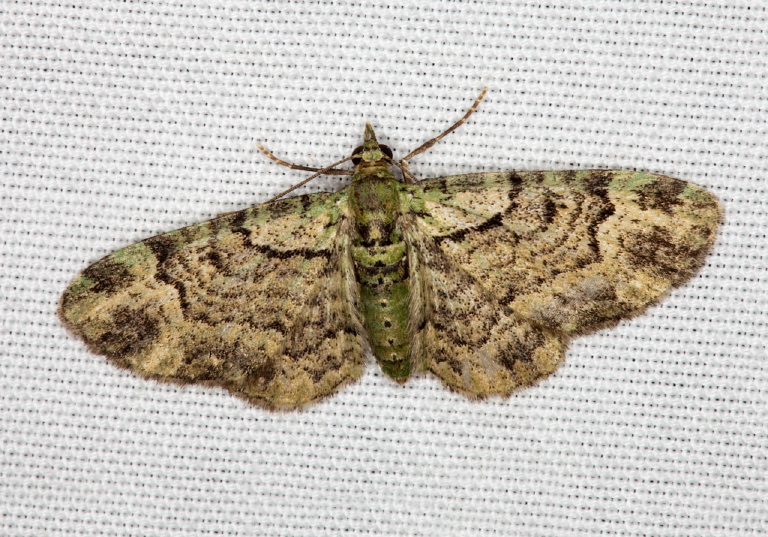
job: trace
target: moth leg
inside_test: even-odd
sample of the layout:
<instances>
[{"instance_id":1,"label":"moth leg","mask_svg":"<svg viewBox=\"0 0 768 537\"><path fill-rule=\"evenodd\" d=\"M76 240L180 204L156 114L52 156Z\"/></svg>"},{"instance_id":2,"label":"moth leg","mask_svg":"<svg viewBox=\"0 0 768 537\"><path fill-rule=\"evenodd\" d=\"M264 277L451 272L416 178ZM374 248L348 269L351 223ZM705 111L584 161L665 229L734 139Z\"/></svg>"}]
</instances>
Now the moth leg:
<instances>
[{"instance_id":1,"label":"moth leg","mask_svg":"<svg viewBox=\"0 0 768 537\"><path fill-rule=\"evenodd\" d=\"M399 162L387 157L386 161L399 168L403 174L404 182L407 184L414 184L418 183L418 180L412 172L411 173L408 166L405 161Z\"/></svg>"},{"instance_id":2,"label":"moth leg","mask_svg":"<svg viewBox=\"0 0 768 537\"><path fill-rule=\"evenodd\" d=\"M488 89L484 88L479 96L464 116L450 127L442 133L421 145L406 156L400 161L401 167L409 183L411 178L416 182L414 175L408 169L407 161L415 156L424 152L436 144L440 140L452 132L467 121L467 120L477 109L481 100L483 99Z\"/></svg>"}]
</instances>

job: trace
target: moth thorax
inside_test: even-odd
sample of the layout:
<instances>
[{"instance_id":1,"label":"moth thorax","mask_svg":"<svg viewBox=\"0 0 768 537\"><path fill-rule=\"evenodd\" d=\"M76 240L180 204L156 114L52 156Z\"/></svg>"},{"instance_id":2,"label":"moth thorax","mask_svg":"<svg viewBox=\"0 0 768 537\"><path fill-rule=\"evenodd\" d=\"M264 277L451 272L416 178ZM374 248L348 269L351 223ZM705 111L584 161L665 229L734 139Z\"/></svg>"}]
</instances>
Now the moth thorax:
<instances>
[{"instance_id":1,"label":"moth thorax","mask_svg":"<svg viewBox=\"0 0 768 537\"><path fill-rule=\"evenodd\" d=\"M364 174L365 176L386 177L391 177L392 175L390 170L391 166L389 163L384 160L376 160L378 161L366 162L360 162L357 166L357 172Z\"/></svg>"}]
</instances>

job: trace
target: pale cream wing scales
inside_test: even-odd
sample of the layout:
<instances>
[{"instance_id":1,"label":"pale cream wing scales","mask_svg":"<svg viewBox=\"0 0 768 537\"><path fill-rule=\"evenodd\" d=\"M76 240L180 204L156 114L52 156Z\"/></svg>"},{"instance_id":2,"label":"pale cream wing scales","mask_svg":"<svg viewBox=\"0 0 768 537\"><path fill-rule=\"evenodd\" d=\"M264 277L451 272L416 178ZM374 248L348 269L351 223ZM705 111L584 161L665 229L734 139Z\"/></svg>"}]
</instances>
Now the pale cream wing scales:
<instances>
[{"instance_id":1,"label":"pale cream wing scales","mask_svg":"<svg viewBox=\"0 0 768 537\"><path fill-rule=\"evenodd\" d=\"M406 235L414 250L408 254L414 265L413 307L417 321L414 325L414 357L454 389L470 395L507 394L555 371L570 336L614 324L620 319L637 313L693 274L712 245L722 213L715 197L697 186L663 176L631 172L594 170L569 172L487 173L428 180L404 189L411 212L403 220Z\"/></svg>"},{"instance_id":2,"label":"pale cream wing scales","mask_svg":"<svg viewBox=\"0 0 768 537\"><path fill-rule=\"evenodd\" d=\"M411 206L421 231L432 237L447 257L514 312L541 325L573 335L615 324L622 318L636 314L693 275L712 246L723 214L715 196L691 183L659 175L625 171L587 170L583 171L525 172L476 174L424 181L411 189Z\"/></svg>"},{"instance_id":3,"label":"pale cream wing scales","mask_svg":"<svg viewBox=\"0 0 768 537\"><path fill-rule=\"evenodd\" d=\"M417 370L429 371L439 377L450 388L471 398L482 398L493 395L507 395L519 388L531 385L552 373L563 359L565 345L562 334L534 324L517 315L502 303L486 288L445 254L433 238L419 230L412 216L404 215L399 222L409 246L408 256L410 265L412 358Z\"/></svg>"},{"instance_id":4,"label":"pale cream wing scales","mask_svg":"<svg viewBox=\"0 0 768 537\"><path fill-rule=\"evenodd\" d=\"M87 268L63 295L59 313L69 328L82 337L93 351L107 356L118 365L159 380L218 385L264 407L291 409L321 399L362 374L365 342L349 248L353 226L346 209L346 194L312 194L262 205L145 240L116 252Z\"/></svg>"}]
</instances>

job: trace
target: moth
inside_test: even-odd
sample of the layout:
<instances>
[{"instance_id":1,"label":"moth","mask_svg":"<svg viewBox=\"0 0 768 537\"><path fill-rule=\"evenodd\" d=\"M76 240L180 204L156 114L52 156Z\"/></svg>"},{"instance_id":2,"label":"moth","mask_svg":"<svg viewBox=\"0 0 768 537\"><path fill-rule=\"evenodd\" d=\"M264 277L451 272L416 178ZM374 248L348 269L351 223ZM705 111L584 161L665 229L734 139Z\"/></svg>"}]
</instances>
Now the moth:
<instances>
[{"instance_id":1,"label":"moth","mask_svg":"<svg viewBox=\"0 0 768 537\"><path fill-rule=\"evenodd\" d=\"M64 324L96 353L149 379L220 386L254 404L271 409L296 409L324 398L360 377L371 353L385 374L399 384L420 373L432 373L449 388L472 399L509 395L546 377L558 369L571 338L610 326L638 314L696 273L713 244L723 212L715 196L694 184L661 175L633 171L593 170L473 173L417 181L406 164L468 119L485 94L485 89L464 117L447 130L396 162L389 148L378 143L371 124L366 124L362 146L346 159L320 170L286 163L262 149L277 163L318 174L350 174L352 182L343 190L278 199L151 238L116 251L85 269L64 292L58 311ZM350 159L354 170L335 168Z\"/></svg>"}]
</instances>

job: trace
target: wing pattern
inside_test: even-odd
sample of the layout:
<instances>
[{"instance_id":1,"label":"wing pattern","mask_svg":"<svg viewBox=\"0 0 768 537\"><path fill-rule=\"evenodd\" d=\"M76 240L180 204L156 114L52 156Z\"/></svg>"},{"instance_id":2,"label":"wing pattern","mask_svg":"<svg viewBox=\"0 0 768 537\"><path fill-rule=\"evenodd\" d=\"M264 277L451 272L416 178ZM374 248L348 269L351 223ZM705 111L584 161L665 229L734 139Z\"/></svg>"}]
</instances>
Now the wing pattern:
<instances>
[{"instance_id":1,"label":"wing pattern","mask_svg":"<svg viewBox=\"0 0 768 537\"><path fill-rule=\"evenodd\" d=\"M152 238L117 251L88 268L70 286L62 298L60 314L67 326L84 339L91 349L110 358L116 364L157 380L219 385L257 405L288 410L322 398L362 374L366 344L358 307L359 299L349 252L352 223L347 216L345 195L323 193L297 197L247 209Z\"/></svg>"},{"instance_id":2,"label":"wing pattern","mask_svg":"<svg viewBox=\"0 0 768 537\"><path fill-rule=\"evenodd\" d=\"M426 180L405 189L410 210L401 219L416 260L412 285L414 358L454 389L471 396L504 395L552 373L560 362L569 338L617 324L619 320L637 314L695 274L713 243L723 214L716 198L698 186L665 176L622 171L587 170L583 171L485 173Z\"/></svg>"},{"instance_id":3,"label":"wing pattern","mask_svg":"<svg viewBox=\"0 0 768 537\"><path fill-rule=\"evenodd\" d=\"M294 409L325 397L361 375L369 346L361 312L361 287L351 247L368 248L350 205L350 195L369 208L382 204L368 199L381 184L394 189L394 229L363 212L380 236L404 241L407 256L396 259L407 293L411 370L432 372L451 388L471 398L508 394L550 375L561 363L570 338L608 326L640 312L693 275L711 247L723 215L716 198L698 186L665 176L621 171L588 171L483 173L428 180L410 186L385 178L367 188L307 195L265 204L155 237L117 251L86 269L63 294L59 312L65 324L97 353L150 379L221 386L253 403L272 409ZM367 274L386 273L386 257L371 259ZM383 309L391 302L382 296Z\"/></svg>"}]
</instances>

